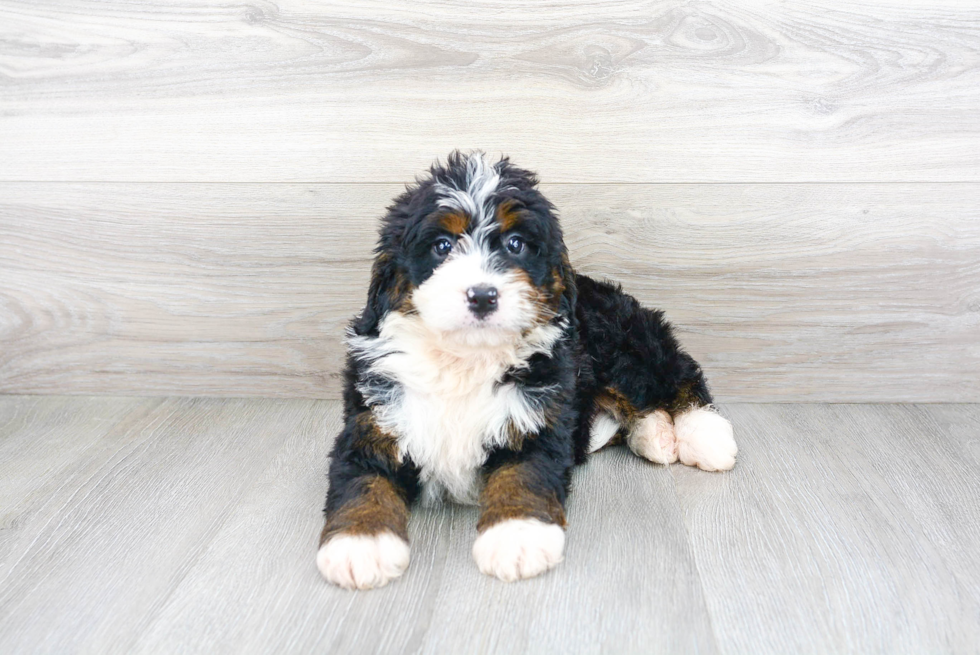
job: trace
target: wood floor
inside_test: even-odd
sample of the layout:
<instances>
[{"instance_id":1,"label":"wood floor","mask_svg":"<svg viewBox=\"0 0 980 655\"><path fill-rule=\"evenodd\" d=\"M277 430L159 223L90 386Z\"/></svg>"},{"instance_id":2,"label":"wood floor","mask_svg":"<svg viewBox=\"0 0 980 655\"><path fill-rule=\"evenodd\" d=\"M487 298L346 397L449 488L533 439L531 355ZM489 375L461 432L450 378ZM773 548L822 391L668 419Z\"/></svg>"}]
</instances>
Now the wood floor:
<instances>
[{"instance_id":1,"label":"wood floor","mask_svg":"<svg viewBox=\"0 0 980 655\"><path fill-rule=\"evenodd\" d=\"M325 400L0 396L0 653L118 652L549 653L978 652L980 642L980 405L724 405L740 444L739 465L728 475L650 465L617 448L603 451L575 473L565 562L537 580L507 585L479 574L469 556L477 516L471 507L416 511L410 526L414 556L406 577L378 591L352 593L325 585L313 565L328 448L339 425L339 403Z\"/></svg>"}]
</instances>

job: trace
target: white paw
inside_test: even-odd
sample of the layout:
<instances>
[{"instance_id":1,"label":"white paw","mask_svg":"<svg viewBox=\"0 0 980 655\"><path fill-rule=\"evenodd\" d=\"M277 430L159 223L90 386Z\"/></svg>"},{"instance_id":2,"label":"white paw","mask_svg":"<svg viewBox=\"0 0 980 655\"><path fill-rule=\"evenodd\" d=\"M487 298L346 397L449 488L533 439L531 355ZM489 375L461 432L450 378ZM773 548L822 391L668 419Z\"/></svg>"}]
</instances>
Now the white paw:
<instances>
[{"instance_id":1,"label":"white paw","mask_svg":"<svg viewBox=\"0 0 980 655\"><path fill-rule=\"evenodd\" d=\"M663 410L657 410L639 420L636 426L627 438L628 445L633 452L639 456L656 463L669 464L676 462L678 458L678 449L674 426L669 414Z\"/></svg>"},{"instance_id":2,"label":"white paw","mask_svg":"<svg viewBox=\"0 0 980 655\"><path fill-rule=\"evenodd\" d=\"M702 407L679 414L674 417L674 427L678 448L679 459L684 464L698 467L707 471L724 471L734 467L737 450L731 423L710 408Z\"/></svg>"},{"instance_id":3,"label":"white paw","mask_svg":"<svg viewBox=\"0 0 980 655\"><path fill-rule=\"evenodd\" d=\"M564 529L555 524L547 524L535 519L510 519L491 526L478 537L473 546L473 556L481 572L508 582L536 576L553 567L562 560L565 537Z\"/></svg>"},{"instance_id":4,"label":"white paw","mask_svg":"<svg viewBox=\"0 0 980 655\"><path fill-rule=\"evenodd\" d=\"M617 433L620 428L620 424L608 413L603 411L597 414L593 420L590 429L589 453L595 452L605 446Z\"/></svg>"},{"instance_id":5,"label":"white paw","mask_svg":"<svg viewBox=\"0 0 980 655\"><path fill-rule=\"evenodd\" d=\"M353 535L341 533L332 537L320 547L316 559L318 569L325 579L332 583L348 589L368 589L382 586L403 573L409 564L409 544L391 532L384 532L377 535Z\"/></svg>"}]
</instances>

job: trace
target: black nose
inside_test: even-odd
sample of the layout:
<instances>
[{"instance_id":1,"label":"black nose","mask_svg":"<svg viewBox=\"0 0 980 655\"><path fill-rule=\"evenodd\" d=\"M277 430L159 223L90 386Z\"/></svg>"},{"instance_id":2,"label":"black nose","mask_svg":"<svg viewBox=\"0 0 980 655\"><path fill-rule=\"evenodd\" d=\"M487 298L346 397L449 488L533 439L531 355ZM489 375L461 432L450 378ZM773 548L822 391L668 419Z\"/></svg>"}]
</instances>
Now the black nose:
<instances>
[{"instance_id":1,"label":"black nose","mask_svg":"<svg viewBox=\"0 0 980 655\"><path fill-rule=\"evenodd\" d=\"M479 317L482 318L496 310L498 293L496 288L488 286L475 286L468 289L466 293L470 310Z\"/></svg>"}]
</instances>

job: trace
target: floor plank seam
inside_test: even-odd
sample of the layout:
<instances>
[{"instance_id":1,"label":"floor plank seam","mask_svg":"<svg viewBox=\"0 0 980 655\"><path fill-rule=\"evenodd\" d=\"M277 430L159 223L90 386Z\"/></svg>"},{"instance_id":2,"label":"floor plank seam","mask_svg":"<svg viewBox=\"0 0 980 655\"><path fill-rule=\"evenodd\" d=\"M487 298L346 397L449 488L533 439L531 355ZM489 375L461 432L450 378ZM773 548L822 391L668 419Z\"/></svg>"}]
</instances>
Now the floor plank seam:
<instances>
[{"instance_id":1,"label":"floor plank seam","mask_svg":"<svg viewBox=\"0 0 980 655\"><path fill-rule=\"evenodd\" d=\"M721 653L719 638L714 625L715 621L707 602L707 595L699 562L693 544L691 533L687 524L687 520L677 491L674 471L680 464L666 464L670 477L671 487L678 510L681 515L682 523L689 553L696 574L702 602L713 644L716 653Z\"/></svg>"},{"instance_id":2,"label":"floor plank seam","mask_svg":"<svg viewBox=\"0 0 980 655\"><path fill-rule=\"evenodd\" d=\"M243 488L234 501L229 503L218 519L212 522L210 527L200 539L193 554L186 561L168 589L154 604L145 617L138 633L135 637L131 647L139 643L143 635L151 633L153 628L160 620L170 601L178 592L220 534L224 526L237 508L237 504L247 493L247 489Z\"/></svg>"},{"instance_id":3,"label":"floor plank seam","mask_svg":"<svg viewBox=\"0 0 980 655\"><path fill-rule=\"evenodd\" d=\"M33 541L24 548L18 560L12 563L4 580L7 580L23 561L33 555L35 544L46 534L47 528L53 524L63 522L66 518L59 513L51 516L37 532ZM141 416L135 419L128 415L122 417L104 432L103 436L111 434L121 425L128 420L142 421L153 415L156 410L165 403L167 399L163 398L157 403L140 409ZM83 497L91 491L76 487L74 492L64 501L63 506L69 506L81 493ZM76 476L70 475L62 483L61 488L77 484ZM100 481L105 479L108 474L104 473L92 486L98 485Z\"/></svg>"}]
</instances>

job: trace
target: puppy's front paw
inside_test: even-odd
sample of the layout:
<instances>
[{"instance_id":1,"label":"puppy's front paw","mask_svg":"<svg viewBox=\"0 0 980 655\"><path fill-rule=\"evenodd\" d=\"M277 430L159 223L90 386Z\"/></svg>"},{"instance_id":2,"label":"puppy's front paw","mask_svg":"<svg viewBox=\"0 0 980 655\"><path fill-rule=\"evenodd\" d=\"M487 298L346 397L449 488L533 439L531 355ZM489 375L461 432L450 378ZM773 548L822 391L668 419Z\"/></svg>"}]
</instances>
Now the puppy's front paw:
<instances>
[{"instance_id":1,"label":"puppy's front paw","mask_svg":"<svg viewBox=\"0 0 980 655\"><path fill-rule=\"evenodd\" d=\"M383 586L403 573L409 564L409 544L391 532L383 532L376 535L352 535L343 533L333 536L321 546L317 554L317 565L320 572L327 581L348 589L368 589Z\"/></svg>"},{"instance_id":2,"label":"puppy's front paw","mask_svg":"<svg viewBox=\"0 0 980 655\"><path fill-rule=\"evenodd\" d=\"M707 471L724 471L734 467L737 450L731 423L719 414L707 407L700 407L674 416L674 425L680 461L686 465L695 466Z\"/></svg>"},{"instance_id":3,"label":"puppy's front paw","mask_svg":"<svg viewBox=\"0 0 980 655\"><path fill-rule=\"evenodd\" d=\"M558 564L562 559L565 537L564 530L558 525L544 523L536 519L510 519L496 524L485 530L475 541L472 552L480 571L508 582L536 576Z\"/></svg>"}]
</instances>

